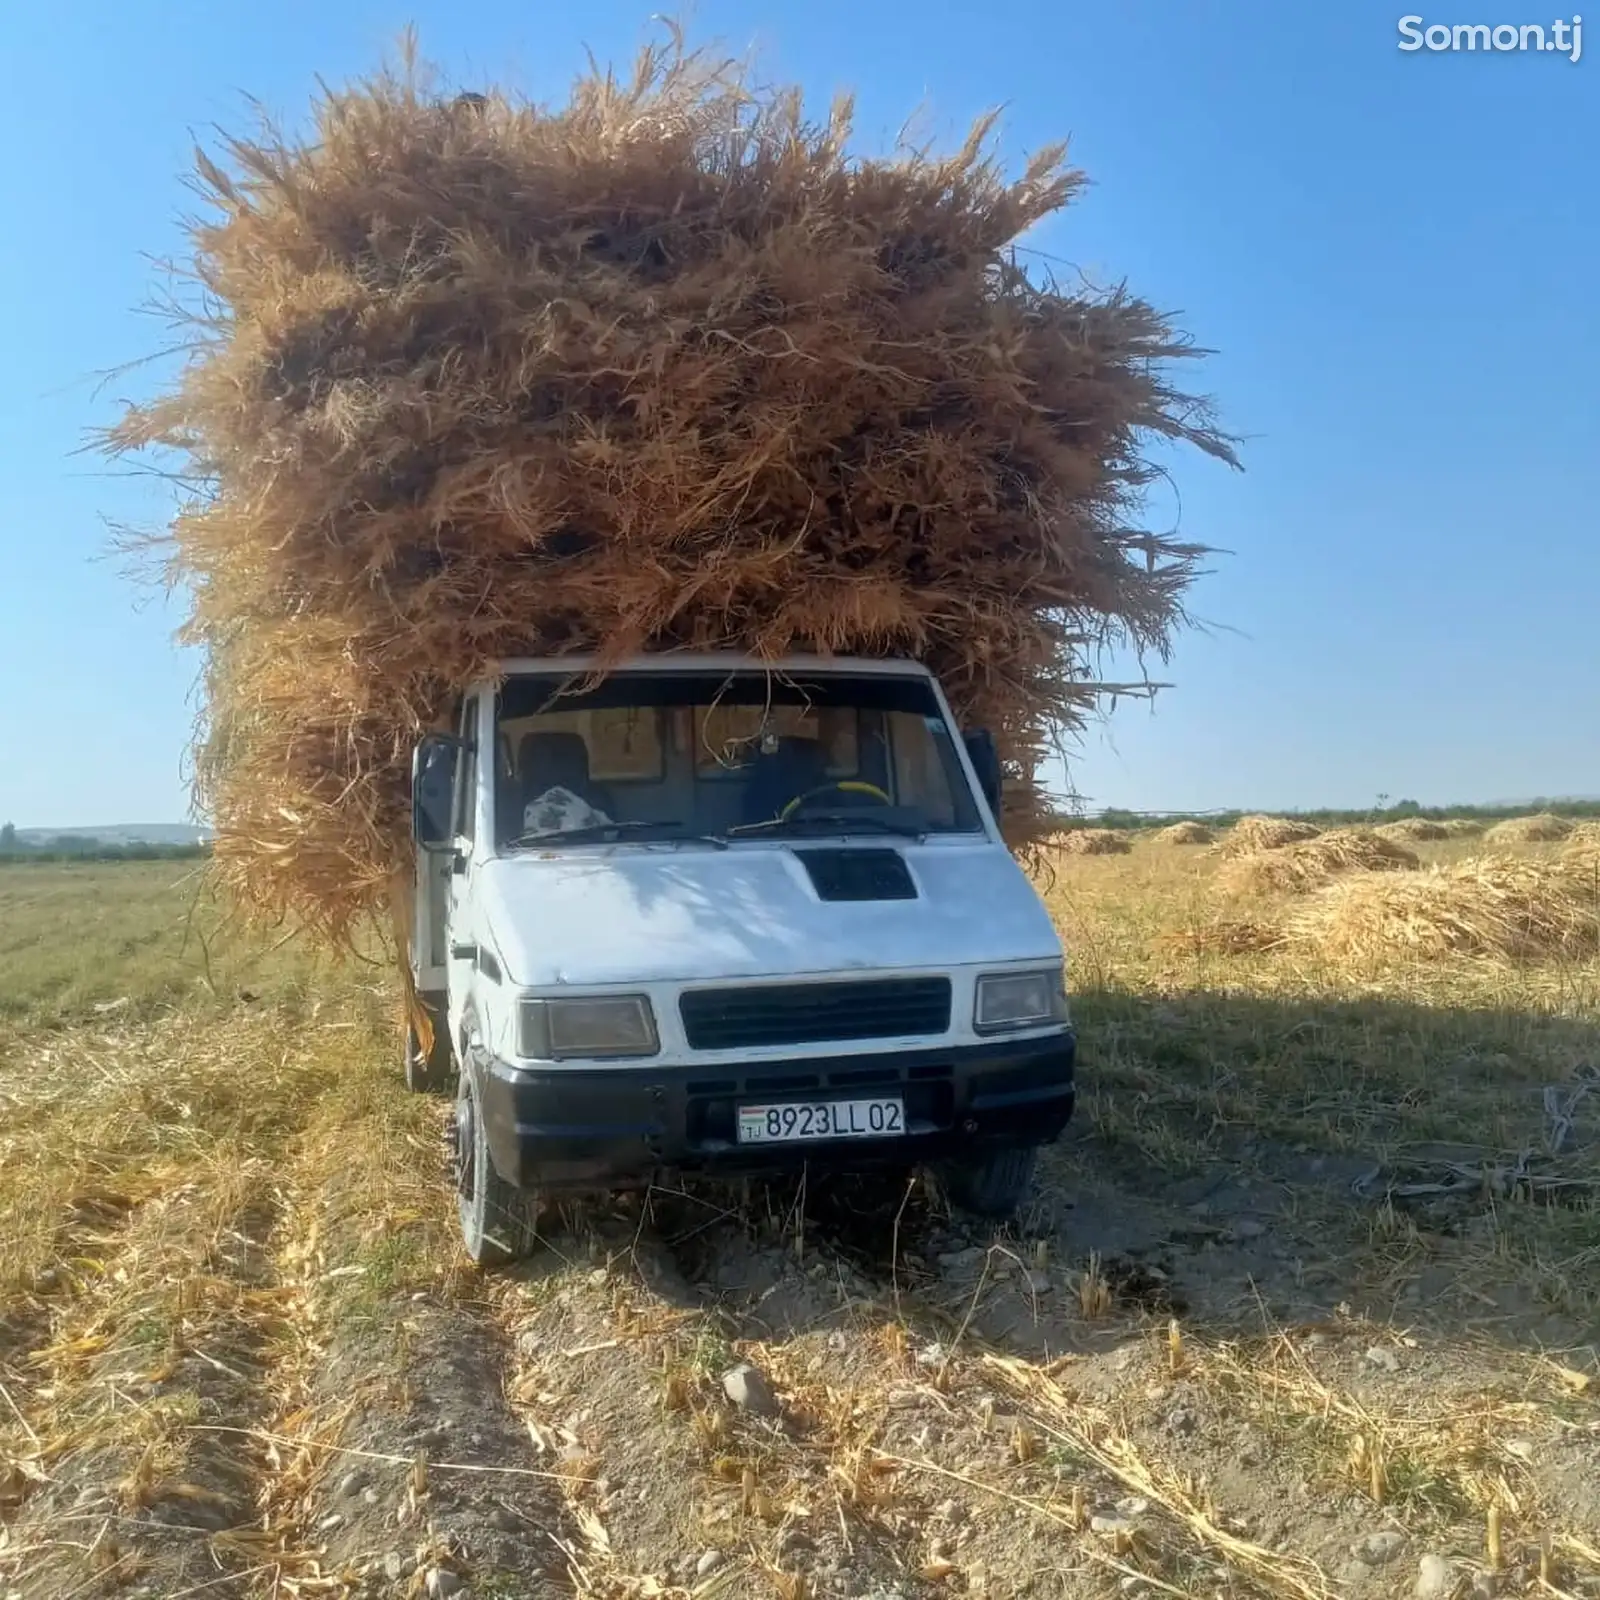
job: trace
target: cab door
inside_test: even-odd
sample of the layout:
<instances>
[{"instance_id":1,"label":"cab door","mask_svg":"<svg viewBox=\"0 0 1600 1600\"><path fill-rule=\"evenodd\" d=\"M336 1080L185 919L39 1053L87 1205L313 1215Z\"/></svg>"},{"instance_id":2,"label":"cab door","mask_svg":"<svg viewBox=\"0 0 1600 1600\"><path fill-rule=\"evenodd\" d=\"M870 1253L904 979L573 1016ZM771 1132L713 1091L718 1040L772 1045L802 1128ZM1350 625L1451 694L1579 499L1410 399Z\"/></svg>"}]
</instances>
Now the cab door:
<instances>
[{"instance_id":1,"label":"cab door","mask_svg":"<svg viewBox=\"0 0 1600 1600\"><path fill-rule=\"evenodd\" d=\"M463 701L457 731L460 744L456 766L453 811L454 851L449 857L446 921L446 940L450 1029L453 1039L460 1042L476 970L476 942L473 893L483 809L479 793L482 695L472 692Z\"/></svg>"}]
</instances>

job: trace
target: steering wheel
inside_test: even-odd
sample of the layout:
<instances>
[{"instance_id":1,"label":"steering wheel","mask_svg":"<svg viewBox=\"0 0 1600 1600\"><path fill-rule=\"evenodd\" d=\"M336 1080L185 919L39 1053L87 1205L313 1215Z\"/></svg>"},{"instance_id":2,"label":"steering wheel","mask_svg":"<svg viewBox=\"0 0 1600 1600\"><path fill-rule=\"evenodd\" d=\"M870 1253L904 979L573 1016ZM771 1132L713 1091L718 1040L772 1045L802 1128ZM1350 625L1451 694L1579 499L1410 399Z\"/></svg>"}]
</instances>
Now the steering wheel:
<instances>
[{"instance_id":1,"label":"steering wheel","mask_svg":"<svg viewBox=\"0 0 1600 1600\"><path fill-rule=\"evenodd\" d=\"M779 813L780 820L787 820L801 807L809 801L824 794L835 791L850 794L865 794L885 806L892 806L894 802L884 790L873 784L862 780L845 780L822 784L791 799Z\"/></svg>"}]
</instances>

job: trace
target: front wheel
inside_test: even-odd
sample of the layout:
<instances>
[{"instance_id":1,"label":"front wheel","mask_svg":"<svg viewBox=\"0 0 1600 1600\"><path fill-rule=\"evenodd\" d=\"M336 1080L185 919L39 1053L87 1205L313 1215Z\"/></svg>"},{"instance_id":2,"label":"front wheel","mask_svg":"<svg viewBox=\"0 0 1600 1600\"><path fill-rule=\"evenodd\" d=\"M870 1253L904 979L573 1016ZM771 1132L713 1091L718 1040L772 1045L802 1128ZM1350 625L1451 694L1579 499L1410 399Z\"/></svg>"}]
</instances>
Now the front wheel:
<instances>
[{"instance_id":1,"label":"front wheel","mask_svg":"<svg viewBox=\"0 0 1600 1600\"><path fill-rule=\"evenodd\" d=\"M458 1079L456 1102L451 1127L452 1149L459 1225L466 1253L477 1265L500 1266L529 1255L535 1246L538 1204L536 1193L506 1182L494 1168L482 1119L482 1103L476 1076L469 1063L463 1063Z\"/></svg>"},{"instance_id":2,"label":"front wheel","mask_svg":"<svg viewBox=\"0 0 1600 1600\"><path fill-rule=\"evenodd\" d=\"M1023 1206L1032 1193L1038 1154L1037 1147L1029 1146L995 1151L984 1155L956 1159L940 1165L938 1172L954 1204L964 1210L985 1218L1008 1221Z\"/></svg>"}]
</instances>

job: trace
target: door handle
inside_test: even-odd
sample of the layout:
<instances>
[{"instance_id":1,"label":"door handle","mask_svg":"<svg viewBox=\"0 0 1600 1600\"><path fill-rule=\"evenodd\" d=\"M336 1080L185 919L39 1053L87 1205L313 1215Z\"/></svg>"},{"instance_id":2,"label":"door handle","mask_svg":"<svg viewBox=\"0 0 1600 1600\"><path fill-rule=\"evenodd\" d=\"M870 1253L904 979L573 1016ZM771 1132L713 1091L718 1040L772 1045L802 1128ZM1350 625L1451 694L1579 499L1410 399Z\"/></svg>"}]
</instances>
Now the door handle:
<instances>
[{"instance_id":1,"label":"door handle","mask_svg":"<svg viewBox=\"0 0 1600 1600\"><path fill-rule=\"evenodd\" d=\"M452 942L450 949L451 958L457 960L476 960L478 955L478 946L474 943L460 943Z\"/></svg>"}]
</instances>

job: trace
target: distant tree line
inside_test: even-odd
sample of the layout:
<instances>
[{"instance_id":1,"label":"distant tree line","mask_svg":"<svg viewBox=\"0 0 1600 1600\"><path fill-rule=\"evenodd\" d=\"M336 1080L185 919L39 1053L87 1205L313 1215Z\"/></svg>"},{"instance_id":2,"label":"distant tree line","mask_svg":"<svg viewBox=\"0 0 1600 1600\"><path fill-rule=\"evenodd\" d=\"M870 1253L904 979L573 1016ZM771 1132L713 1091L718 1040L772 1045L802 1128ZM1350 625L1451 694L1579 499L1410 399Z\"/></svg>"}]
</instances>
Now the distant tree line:
<instances>
[{"instance_id":1,"label":"distant tree line","mask_svg":"<svg viewBox=\"0 0 1600 1600\"><path fill-rule=\"evenodd\" d=\"M1412 818L1442 821L1458 818L1492 822L1523 815L1547 812L1571 818L1600 818L1600 800L1554 800L1540 797L1520 805L1502 806L1463 804L1427 807L1407 798L1390 804L1388 796L1380 795L1373 807L1354 809L1309 809L1273 813L1325 827L1372 825ZM1148 813L1108 807L1095 813L1064 819L1067 823L1085 823L1123 830L1158 828L1186 820L1197 820L1221 828L1229 827L1247 813L1242 810Z\"/></svg>"},{"instance_id":2,"label":"distant tree line","mask_svg":"<svg viewBox=\"0 0 1600 1600\"><path fill-rule=\"evenodd\" d=\"M0 865L57 862L177 861L204 858L210 854L210 845L199 843L111 842L90 835L62 834L40 840L22 839L12 823L0 824Z\"/></svg>"}]
</instances>

